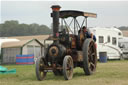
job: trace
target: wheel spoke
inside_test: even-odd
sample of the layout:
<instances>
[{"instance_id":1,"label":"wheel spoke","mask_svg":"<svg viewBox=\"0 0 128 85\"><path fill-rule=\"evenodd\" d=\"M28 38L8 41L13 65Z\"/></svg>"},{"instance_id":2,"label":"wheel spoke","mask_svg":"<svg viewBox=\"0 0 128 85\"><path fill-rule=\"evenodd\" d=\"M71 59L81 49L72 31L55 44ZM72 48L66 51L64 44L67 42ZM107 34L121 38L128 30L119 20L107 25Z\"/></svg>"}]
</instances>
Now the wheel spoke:
<instances>
[{"instance_id":1,"label":"wheel spoke","mask_svg":"<svg viewBox=\"0 0 128 85\"><path fill-rule=\"evenodd\" d=\"M90 65L93 66L94 69L96 67L94 63L91 62Z\"/></svg>"},{"instance_id":2,"label":"wheel spoke","mask_svg":"<svg viewBox=\"0 0 128 85\"><path fill-rule=\"evenodd\" d=\"M97 54L93 53L92 53L90 57L90 67L92 71L96 68L95 63L95 55Z\"/></svg>"},{"instance_id":3,"label":"wheel spoke","mask_svg":"<svg viewBox=\"0 0 128 85\"><path fill-rule=\"evenodd\" d=\"M90 57L91 62L93 62L95 57L95 53L92 53Z\"/></svg>"},{"instance_id":4,"label":"wheel spoke","mask_svg":"<svg viewBox=\"0 0 128 85\"><path fill-rule=\"evenodd\" d=\"M95 53L92 53L91 56L95 56Z\"/></svg>"},{"instance_id":5,"label":"wheel spoke","mask_svg":"<svg viewBox=\"0 0 128 85\"><path fill-rule=\"evenodd\" d=\"M93 42L90 42L90 43L89 47L93 46Z\"/></svg>"}]
</instances>

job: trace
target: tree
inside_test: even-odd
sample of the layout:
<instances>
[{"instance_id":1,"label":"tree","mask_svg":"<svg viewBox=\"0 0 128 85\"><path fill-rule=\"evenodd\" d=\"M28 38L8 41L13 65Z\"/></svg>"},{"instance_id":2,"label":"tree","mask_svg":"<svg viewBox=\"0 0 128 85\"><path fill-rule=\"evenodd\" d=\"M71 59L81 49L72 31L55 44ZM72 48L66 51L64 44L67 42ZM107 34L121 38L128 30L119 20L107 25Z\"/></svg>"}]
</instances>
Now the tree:
<instances>
[{"instance_id":1,"label":"tree","mask_svg":"<svg viewBox=\"0 0 128 85\"><path fill-rule=\"evenodd\" d=\"M52 32L51 29L48 29L50 28L45 25L41 25L34 23L29 25L27 24L19 24L19 22L17 21L12 20L10 21L5 21L5 23L1 24L0 25L0 36L2 37L17 36L21 36L34 35L49 34L53 33Z\"/></svg>"},{"instance_id":2,"label":"tree","mask_svg":"<svg viewBox=\"0 0 128 85\"><path fill-rule=\"evenodd\" d=\"M128 30L128 26L122 26L117 29L124 30Z\"/></svg>"}]
</instances>

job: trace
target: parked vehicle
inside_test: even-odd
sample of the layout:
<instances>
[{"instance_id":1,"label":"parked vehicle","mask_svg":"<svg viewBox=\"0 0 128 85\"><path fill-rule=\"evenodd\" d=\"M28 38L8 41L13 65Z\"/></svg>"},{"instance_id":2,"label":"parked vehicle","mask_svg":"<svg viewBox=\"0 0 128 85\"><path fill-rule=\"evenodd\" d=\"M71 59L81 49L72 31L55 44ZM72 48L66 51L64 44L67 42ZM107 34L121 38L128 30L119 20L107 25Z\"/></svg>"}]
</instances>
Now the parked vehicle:
<instances>
[{"instance_id":1,"label":"parked vehicle","mask_svg":"<svg viewBox=\"0 0 128 85\"><path fill-rule=\"evenodd\" d=\"M119 38L120 40L123 36L122 32L118 29L113 27L111 28L105 28L97 27L95 28L89 28L90 32L91 32L95 35L96 35L97 42L96 40L97 47L97 53L98 59L100 57L100 53L105 52L106 52L107 59L118 59L122 58L122 52L119 46Z\"/></svg>"},{"instance_id":2,"label":"parked vehicle","mask_svg":"<svg viewBox=\"0 0 128 85\"><path fill-rule=\"evenodd\" d=\"M119 39L119 46L123 53L122 55L122 59L128 59L128 37L123 37Z\"/></svg>"}]
</instances>

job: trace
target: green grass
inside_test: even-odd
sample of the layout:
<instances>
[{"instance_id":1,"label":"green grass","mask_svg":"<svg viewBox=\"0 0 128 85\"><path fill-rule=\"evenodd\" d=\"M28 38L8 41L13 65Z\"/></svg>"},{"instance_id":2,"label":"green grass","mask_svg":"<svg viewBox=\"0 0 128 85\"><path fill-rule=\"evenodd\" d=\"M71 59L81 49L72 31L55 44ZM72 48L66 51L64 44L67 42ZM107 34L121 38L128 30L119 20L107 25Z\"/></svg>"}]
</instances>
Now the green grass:
<instances>
[{"instance_id":1,"label":"green grass","mask_svg":"<svg viewBox=\"0 0 128 85\"><path fill-rule=\"evenodd\" d=\"M16 74L0 74L0 85L128 85L128 60L123 60L125 61L109 61L106 63L99 63L97 64L97 68L96 73L92 74L94 75L88 76L84 75L83 69L79 68L75 68L74 71L74 75L72 80L65 81L63 76L54 76L52 72L47 74L46 79L43 81L39 81L36 79L35 70L35 66L33 65L3 65L9 69L16 68L17 72Z\"/></svg>"}]
</instances>

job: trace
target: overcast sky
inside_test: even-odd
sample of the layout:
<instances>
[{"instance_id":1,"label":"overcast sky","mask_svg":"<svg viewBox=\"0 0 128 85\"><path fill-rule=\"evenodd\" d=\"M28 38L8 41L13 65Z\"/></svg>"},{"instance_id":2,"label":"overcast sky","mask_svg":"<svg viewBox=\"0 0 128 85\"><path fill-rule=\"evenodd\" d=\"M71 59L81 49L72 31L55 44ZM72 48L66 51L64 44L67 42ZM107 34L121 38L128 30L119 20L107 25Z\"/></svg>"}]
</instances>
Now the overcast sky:
<instances>
[{"instance_id":1,"label":"overcast sky","mask_svg":"<svg viewBox=\"0 0 128 85\"><path fill-rule=\"evenodd\" d=\"M25 23L29 24L34 23L42 24L46 25L50 27L50 26L52 22L52 18L51 20L50 14L52 11L50 7L52 6L50 5L56 4L60 5L62 7L61 10L67 10L71 9L84 11L86 12L90 12L97 13L97 17L98 16L96 19L92 18L88 19L88 26L93 27L97 26L100 27L107 27L118 26L116 27L123 26L128 26L128 1L89 1L91 2L87 1L52 1L1 1L1 6L0 4L1 10L1 12L0 23L4 23L4 21L9 20L17 20L21 23Z\"/></svg>"}]
</instances>

